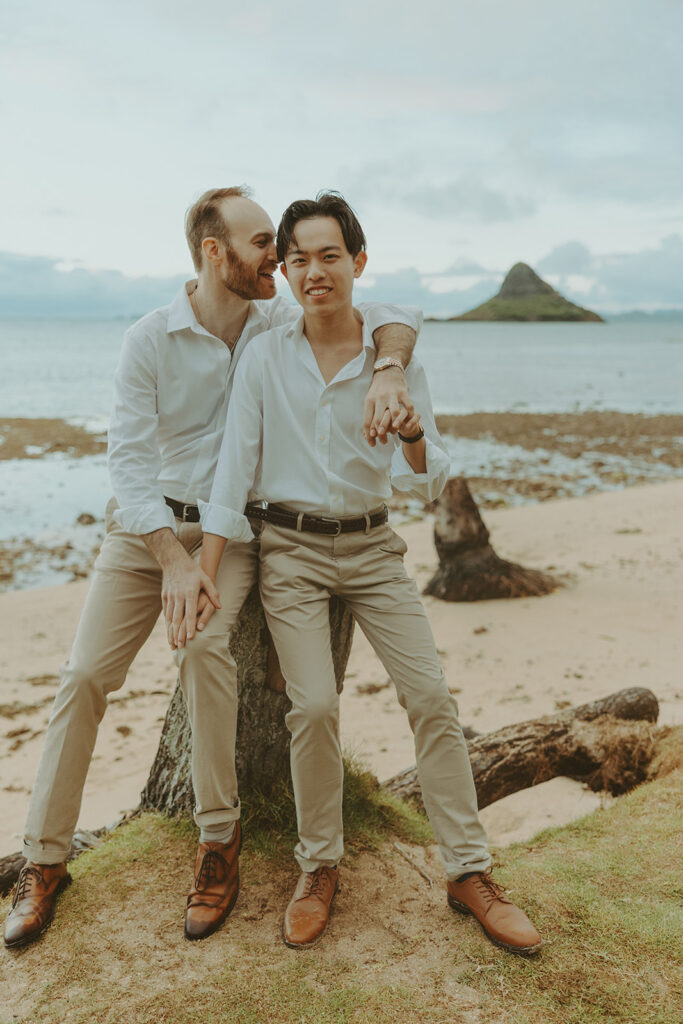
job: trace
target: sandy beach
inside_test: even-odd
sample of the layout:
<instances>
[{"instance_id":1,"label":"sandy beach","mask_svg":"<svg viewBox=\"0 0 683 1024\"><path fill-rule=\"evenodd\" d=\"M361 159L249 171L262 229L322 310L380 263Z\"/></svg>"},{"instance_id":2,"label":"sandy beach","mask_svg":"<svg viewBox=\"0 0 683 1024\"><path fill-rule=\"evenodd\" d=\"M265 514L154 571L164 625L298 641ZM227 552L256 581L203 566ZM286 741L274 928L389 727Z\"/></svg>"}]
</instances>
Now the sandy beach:
<instances>
[{"instance_id":1,"label":"sandy beach","mask_svg":"<svg viewBox=\"0 0 683 1024\"><path fill-rule=\"evenodd\" d=\"M504 557L554 573L565 585L545 598L460 604L424 599L451 689L457 696L462 722L482 733L635 685L650 687L661 701L660 723L678 723L683 717L681 598L683 594L683 480L485 512L495 550ZM1 855L18 849L29 795L61 663L68 654L88 584L83 580L58 586L0 594L0 613L4 626L0 660ZM159 623L139 655L122 690L113 696L102 726L84 796L80 825L91 829L109 823L136 804L155 751L169 697L175 685L175 668ZM341 703L344 746L359 753L382 780L414 762L411 733L383 669L357 630ZM597 806L601 799L570 780L558 779L495 804L482 813L495 845L529 837L546 825L567 821ZM408 544L407 566L423 587L436 564L429 516L399 527Z\"/></svg>"}]
</instances>

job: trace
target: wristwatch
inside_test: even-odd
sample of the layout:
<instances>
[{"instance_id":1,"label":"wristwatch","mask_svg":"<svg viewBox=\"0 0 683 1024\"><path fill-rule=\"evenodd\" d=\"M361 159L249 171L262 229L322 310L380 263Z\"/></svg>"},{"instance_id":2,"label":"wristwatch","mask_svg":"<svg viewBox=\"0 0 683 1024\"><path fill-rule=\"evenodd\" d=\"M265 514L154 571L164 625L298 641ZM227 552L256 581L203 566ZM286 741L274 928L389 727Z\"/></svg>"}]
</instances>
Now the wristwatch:
<instances>
[{"instance_id":1,"label":"wristwatch","mask_svg":"<svg viewBox=\"0 0 683 1024\"><path fill-rule=\"evenodd\" d=\"M401 371L405 372L405 368L399 359L392 357L382 357L375 362L373 366L373 373L384 370L391 367L399 368Z\"/></svg>"}]
</instances>

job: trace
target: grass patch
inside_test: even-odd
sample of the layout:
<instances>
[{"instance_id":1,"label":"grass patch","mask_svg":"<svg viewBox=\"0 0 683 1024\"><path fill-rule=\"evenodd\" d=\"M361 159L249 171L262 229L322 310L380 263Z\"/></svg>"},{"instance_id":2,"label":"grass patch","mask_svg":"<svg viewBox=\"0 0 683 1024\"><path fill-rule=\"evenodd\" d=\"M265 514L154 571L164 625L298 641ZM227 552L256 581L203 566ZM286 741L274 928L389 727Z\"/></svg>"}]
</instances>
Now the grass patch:
<instances>
[{"instance_id":1,"label":"grass patch","mask_svg":"<svg viewBox=\"0 0 683 1024\"><path fill-rule=\"evenodd\" d=\"M509 1024L618 1024L679 1024L683 997L680 949L682 924L680 868L681 772L642 786L617 801L606 811L599 811L567 827L548 830L536 837L532 847L520 843L505 850L505 865L497 874L541 925L547 945L542 956L530 963L490 951L484 962L464 974L462 979L485 994L500 994L518 1004L510 1009Z\"/></svg>"},{"instance_id":2,"label":"grass patch","mask_svg":"<svg viewBox=\"0 0 683 1024\"><path fill-rule=\"evenodd\" d=\"M424 814L412 806L381 789L375 776L354 756L346 754L344 758L344 777L343 800L345 855L353 857L364 851L377 851L389 834L405 841L425 846L434 842L433 834ZM289 779L267 795L254 791L243 797L242 818L245 834L252 849L267 858L289 863L297 840L296 813L291 781Z\"/></svg>"},{"instance_id":3,"label":"grass patch","mask_svg":"<svg viewBox=\"0 0 683 1024\"><path fill-rule=\"evenodd\" d=\"M182 918L197 840L193 824L147 813L117 829L105 843L72 863L75 884L59 900L56 922L37 945L0 956L0 1024L296 1024L636 1024L678 1024L681 1016L679 829L683 772L672 753L683 732L677 729L665 753L667 773L578 822L541 833L530 843L518 844L498 854L497 876L538 925L547 943L542 955L527 962L489 944L474 921L448 911L432 850L424 851L437 885L433 889L383 841L395 837L422 844L429 836L423 817L385 794L359 766L349 766L345 794L348 841L353 853L353 871L342 869L342 883L328 931L319 947L299 952L287 950L280 939L280 923L293 883L291 796L278 803L277 826L266 823L266 811L254 802L241 860L242 892L227 926L203 943L187 943L182 936Z\"/></svg>"}]
</instances>

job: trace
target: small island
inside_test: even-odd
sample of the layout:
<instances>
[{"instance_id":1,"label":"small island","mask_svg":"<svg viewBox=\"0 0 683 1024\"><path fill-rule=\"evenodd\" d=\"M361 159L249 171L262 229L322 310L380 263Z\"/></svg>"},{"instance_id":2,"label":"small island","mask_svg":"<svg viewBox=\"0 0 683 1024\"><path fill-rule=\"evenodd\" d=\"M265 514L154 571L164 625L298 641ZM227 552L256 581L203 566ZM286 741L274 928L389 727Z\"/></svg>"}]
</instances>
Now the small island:
<instances>
[{"instance_id":1,"label":"small island","mask_svg":"<svg viewBox=\"0 0 683 1024\"><path fill-rule=\"evenodd\" d=\"M455 321L508 321L527 322L542 321L605 322L597 313L578 306L564 298L549 284L541 279L531 267L520 261L514 265L507 274L497 295L475 308L461 315L448 318L448 322Z\"/></svg>"}]
</instances>

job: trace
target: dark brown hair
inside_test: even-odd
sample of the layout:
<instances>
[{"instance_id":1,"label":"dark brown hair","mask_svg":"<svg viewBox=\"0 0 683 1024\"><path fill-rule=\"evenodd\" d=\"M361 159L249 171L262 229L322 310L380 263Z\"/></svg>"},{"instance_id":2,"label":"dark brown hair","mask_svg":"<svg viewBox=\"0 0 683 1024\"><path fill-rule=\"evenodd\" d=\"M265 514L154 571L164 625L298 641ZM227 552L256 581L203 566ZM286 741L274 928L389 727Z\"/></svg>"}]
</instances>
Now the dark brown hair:
<instances>
[{"instance_id":1,"label":"dark brown hair","mask_svg":"<svg viewBox=\"0 0 683 1024\"><path fill-rule=\"evenodd\" d=\"M195 269L199 271L202 265L202 243L205 238L215 237L229 247L229 232L221 211L221 204L224 199L235 197L250 198L252 192L246 185L209 190L203 193L187 211L185 217L185 233Z\"/></svg>"},{"instance_id":2,"label":"dark brown hair","mask_svg":"<svg viewBox=\"0 0 683 1024\"><path fill-rule=\"evenodd\" d=\"M299 200L290 204L284 212L277 230L277 259L282 263L294 240L294 230L299 221L320 217L332 217L338 221L348 253L355 258L359 252L366 249L366 239L361 226L352 208L339 193L332 191L320 191L314 200Z\"/></svg>"}]
</instances>

